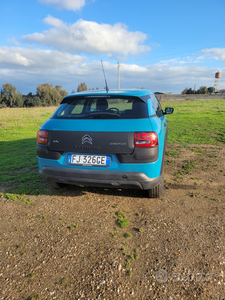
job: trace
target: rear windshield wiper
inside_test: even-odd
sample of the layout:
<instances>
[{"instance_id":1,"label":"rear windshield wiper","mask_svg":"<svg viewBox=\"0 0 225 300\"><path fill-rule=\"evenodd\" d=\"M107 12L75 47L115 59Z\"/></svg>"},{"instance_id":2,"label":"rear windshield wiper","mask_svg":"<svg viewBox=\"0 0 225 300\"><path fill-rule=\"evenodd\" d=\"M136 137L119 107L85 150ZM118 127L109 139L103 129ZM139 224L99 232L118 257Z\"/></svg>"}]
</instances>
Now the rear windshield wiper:
<instances>
[{"instance_id":1,"label":"rear windshield wiper","mask_svg":"<svg viewBox=\"0 0 225 300\"><path fill-rule=\"evenodd\" d=\"M71 118L74 119L78 119L101 118L103 119L108 118L119 118L121 117L120 114L105 112L92 112L89 114L78 114L64 115L58 116L58 118L67 119Z\"/></svg>"}]
</instances>

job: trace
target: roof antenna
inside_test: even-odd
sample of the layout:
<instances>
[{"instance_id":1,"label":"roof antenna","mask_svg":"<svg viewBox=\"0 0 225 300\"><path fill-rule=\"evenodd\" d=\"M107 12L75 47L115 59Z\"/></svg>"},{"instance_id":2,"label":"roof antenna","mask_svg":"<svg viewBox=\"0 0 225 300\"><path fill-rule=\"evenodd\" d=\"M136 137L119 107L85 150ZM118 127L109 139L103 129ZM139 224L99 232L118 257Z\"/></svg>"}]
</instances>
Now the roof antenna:
<instances>
[{"instance_id":1,"label":"roof antenna","mask_svg":"<svg viewBox=\"0 0 225 300\"><path fill-rule=\"evenodd\" d=\"M106 88L107 93L109 90L107 83L107 82L105 74L102 60L101 59L102 68L104 76Z\"/></svg>"}]
</instances>

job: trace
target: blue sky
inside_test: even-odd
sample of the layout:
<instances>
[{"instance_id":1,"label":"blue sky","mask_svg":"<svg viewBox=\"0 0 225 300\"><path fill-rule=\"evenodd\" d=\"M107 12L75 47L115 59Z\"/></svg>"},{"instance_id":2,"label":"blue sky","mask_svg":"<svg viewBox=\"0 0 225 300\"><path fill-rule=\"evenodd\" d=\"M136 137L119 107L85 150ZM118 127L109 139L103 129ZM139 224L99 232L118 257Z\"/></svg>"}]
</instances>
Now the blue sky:
<instances>
[{"instance_id":1,"label":"blue sky","mask_svg":"<svg viewBox=\"0 0 225 300\"><path fill-rule=\"evenodd\" d=\"M31 92L35 94L38 83L46 83L59 84L69 93L77 88L79 82L85 82L89 88L104 88L104 80L101 68L101 60L103 61L108 84L110 89L117 88L118 73L117 62L120 61L120 88L139 88L143 87L152 91L179 93L186 87L214 86L216 70L222 72L220 83L220 88L225 88L225 27L224 23L225 7L224 0L211 1L207 0L191 0L187 1L177 0L160 0L156 1L144 0L115 0L111 1L95 0L9 0L1 1L0 36L0 87L8 81L24 94Z\"/></svg>"}]
</instances>

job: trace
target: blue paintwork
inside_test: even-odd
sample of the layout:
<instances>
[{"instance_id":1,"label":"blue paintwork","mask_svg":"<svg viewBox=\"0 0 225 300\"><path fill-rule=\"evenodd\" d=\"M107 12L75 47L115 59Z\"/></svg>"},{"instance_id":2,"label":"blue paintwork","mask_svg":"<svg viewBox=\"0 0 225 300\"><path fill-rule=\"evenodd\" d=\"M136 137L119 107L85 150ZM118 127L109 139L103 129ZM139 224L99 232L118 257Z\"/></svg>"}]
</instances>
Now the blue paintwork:
<instances>
[{"instance_id":1,"label":"blue paintwork","mask_svg":"<svg viewBox=\"0 0 225 300\"><path fill-rule=\"evenodd\" d=\"M38 167L40 171L44 166L59 167L61 167L75 169L83 169L100 170L107 169L111 171L116 171L137 172L141 172L145 173L148 177L153 178L159 177L161 165L161 162L159 158L156 162L149 164L144 163L132 164L123 164L119 162L116 156L117 155L111 155L106 153L98 154L101 155L110 155L111 157L111 163L110 167L85 166L71 165L67 164L67 160L68 154L72 154L72 152L68 152L70 153L64 153L60 159L56 161L57 160L52 160L41 158L38 157ZM85 152L80 154L85 155Z\"/></svg>"},{"instance_id":2,"label":"blue paintwork","mask_svg":"<svg viewBox=\"0 0 225 300\"><path fill-rule=\"evenodd\" d=\"M166 130L164 123L167 125L167 119L165 115L159 118L155 115L155 111L150 98L147 101L147 106L150 118L148 119L94 119L85 119L81 120L75 119L50 119L44 123L41 127L42 130L83 131L129 132L142 131L154 131L158 134L159 140L159 151L158 160L153 163L124 164L119 162L116 156L109 153L103 153L98 155L109 155L111 158L111 165L108 167L87 166L73 165L67 163L68 159L68 155L73 153L64 153L59 160L53 160L38 157L38 167L40 171L44 166L80 169L104 170L107 169L111 171L144 172L149 178L154 178L159 177L162 163ZM95 94L102 95L108 94L109 95L117 95L115 94L140 97L153 94L146 90L117 90L108 92L104 90L94 90L96 91L83 92L67 96L66 98L84 95L91 95Z\"/></svg>"},{"instance_id":3,"label":"blue paintwork","mask_svg":"<svg viewBox=\"0 0 225 300\"><path fill-rule=\"evenodd\" d=\"M92 95L94 94L99 95L118 95L129 96L142 97L144 96L153 94L153 93L147 90L141 89L131 89L127 90L111 90L107 92L106 90L94 90L81 92L74 94L69 95L65 97L65 98L77 96Z\"/></svg>"},{"instance_id":4,"label":"blue paintwork","mask_svg":"<svg viewBox=\"0 0 225 300\"><path fill-rule=\"evenodd\" d=\"M81 119L61 119L63 120L55 119L50 119L42 125L40 129L45 130L52 130L83 131L95 131L120 132L131 131L129 132L138 131L144 131L143 127L144 128L149 131L153 130L149 119L139 119L135 120L123 119L85 119L79 120Z\"/></svg>"}]
</instances>

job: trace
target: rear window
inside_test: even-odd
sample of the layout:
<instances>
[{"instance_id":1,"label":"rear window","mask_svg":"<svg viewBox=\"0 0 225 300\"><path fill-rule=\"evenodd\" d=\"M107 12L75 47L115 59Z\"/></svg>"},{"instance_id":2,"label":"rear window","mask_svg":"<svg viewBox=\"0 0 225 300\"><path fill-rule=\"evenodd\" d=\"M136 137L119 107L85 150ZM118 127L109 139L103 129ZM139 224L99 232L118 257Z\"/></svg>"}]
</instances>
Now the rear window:
<instances>
[{"instance_id":1,"label":"rear window","mask_svg":"<svg viewBox=\"0 0 225 300\"><path fill-rule=\"evenodd\" d=\"M114 118L127 119L135 119L146 118L148 117L147 104L138 97L114 96L104 96L91 95L87 96L79 96L64 98L61 104L52 117L52 118L57 119L95 119L110 119Z\"/></svg>"}]
</instances>

